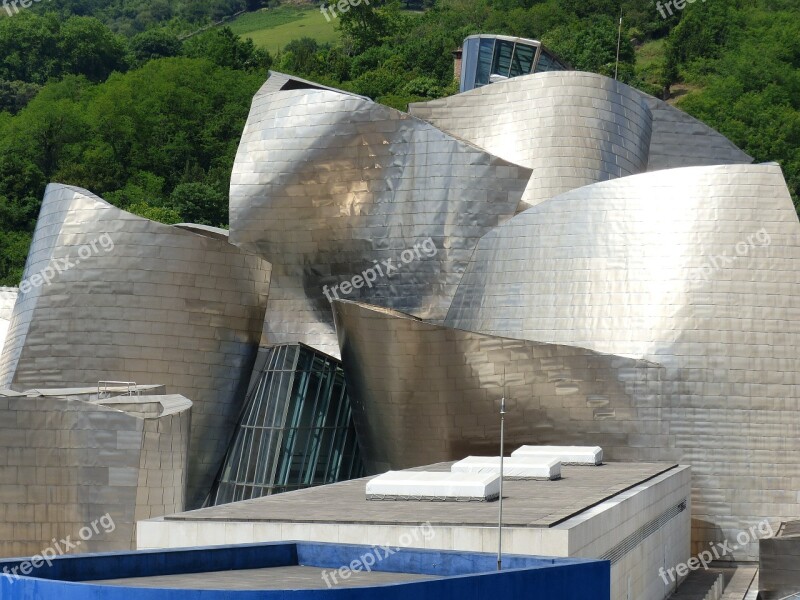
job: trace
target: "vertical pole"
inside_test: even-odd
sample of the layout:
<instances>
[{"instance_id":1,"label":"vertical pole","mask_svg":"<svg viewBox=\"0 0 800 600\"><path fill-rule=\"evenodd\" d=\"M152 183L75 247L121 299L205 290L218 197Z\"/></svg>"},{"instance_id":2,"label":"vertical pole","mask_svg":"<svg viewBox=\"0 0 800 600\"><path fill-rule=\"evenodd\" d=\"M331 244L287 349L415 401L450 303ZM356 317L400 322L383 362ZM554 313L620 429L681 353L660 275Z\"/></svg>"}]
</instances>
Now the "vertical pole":
<instances>
[{"instance_id":1,"label":"vertical pole","mask_svg":"<svg viewBox=\"0 0 800 600\"><path fill-rule=\"evenodd\" d=\"M620 14L618 33L618 39L616 56L615 71L615 75L614 79L617 80L620 49L621 41L621 33L623 17L622 9L621 7Z\"/></svg>"},{"instance_id":2,"label":"vertical pole","mask_svg":"<svg viewBox=\"0 0 800 600\"><path fill-rule=\"evenodd\" d=\"M499 501L498 532L498 543L497 566L498 571L502 570L502 525L503 503L504 457L504 426L505 404L505 393L501 399L500 416L501 414L500 441L500 478Z\"/></svg>"}]
</instances>

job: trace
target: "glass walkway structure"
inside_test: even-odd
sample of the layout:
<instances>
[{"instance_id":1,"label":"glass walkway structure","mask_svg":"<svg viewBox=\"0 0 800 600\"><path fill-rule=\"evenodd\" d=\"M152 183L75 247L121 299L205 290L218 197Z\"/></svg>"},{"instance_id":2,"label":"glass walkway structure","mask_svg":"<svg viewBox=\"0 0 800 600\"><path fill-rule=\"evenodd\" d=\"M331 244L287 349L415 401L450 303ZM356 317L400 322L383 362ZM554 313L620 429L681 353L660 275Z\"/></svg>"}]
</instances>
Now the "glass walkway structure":
<instances>
[{"instance_id":1,"label":"glass walkway structure","mask_svg":"<svg viewBox=\"0 0 800 600\"><path fill-rule=\"evenodd\" d=\"M254 498L363 476L364 472L355 434L350 403L340 361L302 344L286 344L261 349L241 418L208 504L213 505Z\"/></svg>"}]
</instances>

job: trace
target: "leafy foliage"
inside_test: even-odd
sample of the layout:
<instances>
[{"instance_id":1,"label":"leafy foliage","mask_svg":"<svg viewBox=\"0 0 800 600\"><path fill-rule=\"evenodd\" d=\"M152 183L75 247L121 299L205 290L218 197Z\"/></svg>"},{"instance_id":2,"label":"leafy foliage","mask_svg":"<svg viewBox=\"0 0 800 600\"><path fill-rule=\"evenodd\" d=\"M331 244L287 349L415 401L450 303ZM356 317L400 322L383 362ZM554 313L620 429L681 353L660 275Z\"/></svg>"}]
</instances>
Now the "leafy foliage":
<instances>
[{"instance_id":1,"label":"leafy foliage","mask_svg":"<svg viewBox=\"0 0 800 600\"><path fill-rule=\"evenodd\" d=\"M57 3L40 3L12 18L0 18L0 220L0 286L19 282L44 188L50 180L79 185L138 215L168 223L187 221L218 226L226 223L229 176L250 100L271 67L366 96L403 111L409 103L456 93L452 53L470 33L499 33L539 39L578 69L614 75L620 7L623 15L619 79L663 98L688 91L678 105L728 136L759 161L779 160L796 201L800 192L800 8L795 0L720 0L696 2L664 19L653 3L636 0L403 0L422 13L405 11L397 0L373 0L337 13L330 26L341 28L341 41L324 45L309 37L293 40L275 57L223 26L185 35L241 10L255 10L267 3L260 0L61 0ZM277 11L254 14L254 21L280 17Z\"/></svg>"},{"instance_id":2,"label":"leafy foliage","mask_svg":"<svg viewBox=\"0 0 800 600\"><path fill-rule=\"evenodd\" d=\"M729 2L726 6L715 3L697 4L687 8L685 16L670 35L667 45L673 47L674 76L670 84L681 83L699 89L678 101L678 106L721 132L754 157L757 162L778 161L782 166L796 205L800 196L800 7L794 3L765 1L752 3Z\"/></svg>"}]
</instances>

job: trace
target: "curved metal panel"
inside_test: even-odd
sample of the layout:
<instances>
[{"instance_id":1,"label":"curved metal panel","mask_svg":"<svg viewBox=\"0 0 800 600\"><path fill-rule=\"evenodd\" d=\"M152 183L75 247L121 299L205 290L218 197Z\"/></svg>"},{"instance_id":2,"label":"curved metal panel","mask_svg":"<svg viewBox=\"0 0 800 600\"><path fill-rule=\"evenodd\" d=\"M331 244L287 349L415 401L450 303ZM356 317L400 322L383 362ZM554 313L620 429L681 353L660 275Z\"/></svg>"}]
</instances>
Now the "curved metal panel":
<instances>
[{"instance_id":1,"label":"curved metal panel","mask_svg":"<svg viewBox=\"0 0 800 600\"><path fill-rule=\"evenodd\" d=\"M641 93L653 116L652 134L649 152L648 171L693 166L707 166L727 164L750 164L754 160L724 136L698 120L657 98Z\"/></svg>"},{"instance_id":2,"label":"curved metal panel","mask_svg":"<svg viewBox=\"0 0 800 600\"><path fill-rule=\"evenodd\" d=\"M507 397L506 440L510 447L526 444L598 444L624 455L633 437L646 433L624 426L630 421L651 421L652 433L658 429L652 400L646 397L647 381L657 380L662 370L653 363L597 353L583 348L503 338L434 325L394 311L357 303L336 301L333 306L348 387L350 391L356 428L367 469L374 473L457 459L469 455L496 455L499 447L499 397Z\"/></svg>"},{"instance_id":3,"label":"curved metal panel","mask_svg":"<svg viewBox=\"0 0 800 600\"><path fill-rule=\"evenodd\" d=\"M223 457L238 414L257 349L268 290L270 266L260 258L246 254L226 242L143 219L113 207L85 190L51 183L45 195L0 366L0 386L16 388L81 386L106 379L160 384L195 401L189 481L189 507L198 505L208 492Z\"/></svg>"},{"instance_id":4,"label":"curved metal panel","mask_svg":"<svg viewBox=\"0 0 800 600\"><path fill-rule=\"evenodd\" d=\"M442 321L473 249L482 235L514 215L531 171L495 157L406 114L350 94L318 89L283 89L268 82L254 100L235 163L231 183L230 242L268 259L274 266L263 344L304 342L338 358L338 349L329 304L337 295L397 308L434 321ZM331 291L346 282L351 293ZM427 243L432 252L419 252L420 245Z\"/></svg>"},{"instance_id":5,"label":"curved metal panel","mask_svg":"<svg viewBox=\"0 0 800 600\"><path fill-rule=\"evenodd\" d=\"M3 417L0 421L0 453L3 457L0 505L3 521L0 531L0 556L35 556L50 548L55 551L53 539L78 541L75 552L127 550L135 547L135 521L184 510L188 454L191 401L179 395L137 396L111 399L107 405L64 397L32 397L0 391L0 402Z\"/></svg>"},{"instance_id":6,"label":"curved metal panel","mask_svg":"<svg viewBox=\"0 0 800 600\"><path fill-rule=\"evenodd\" d=\"M4 287L0 287L0 355L1 355L9 326L11 317L18 293L18 288Z\"/></svg>"},{"instance_id":7,"label":"curved metal panel","mask_svg":"<svg viewBox=\"0 0 800 600\"><path fill-rule=\"evenodd\" d=\"M647 169L652 117L640 93L630 87L603 76L585 72L555 71L517 77L443 99L409 105L410 112L451 134L475 144L504 159L533 169L532 178L523 198L527 206L535 205L556 195L588 184L642 172Z\"/></svg>"},{"instance_id":8,"label":"curved metal panel","mask_svg":"<svg viewBox=\"0 0 800 600\"><path fill-rule=\"evenodd\" d=\"M667 367L665 380L650 390L658 420L645 422L637 418L607 426L628 428L628 449L622 454L611 445L609 457L641 460L678 459L693 465L695 542L729 539L763 518L784 519L800 517L800 503L780 490L794 489L800 473L799 409L800 361L795 350L800 344L800 255L798 218L779 167L773 164L684 168L645 174L592 185L562 195L524 212L485 237L478 246L445 324L494 335L581 346L602 352L651 360ZM754 558L758 548L753 542L737 550L736 556ZM583 428L584 414L569 414L568 426Z\"/></svg>"}]
</instances>

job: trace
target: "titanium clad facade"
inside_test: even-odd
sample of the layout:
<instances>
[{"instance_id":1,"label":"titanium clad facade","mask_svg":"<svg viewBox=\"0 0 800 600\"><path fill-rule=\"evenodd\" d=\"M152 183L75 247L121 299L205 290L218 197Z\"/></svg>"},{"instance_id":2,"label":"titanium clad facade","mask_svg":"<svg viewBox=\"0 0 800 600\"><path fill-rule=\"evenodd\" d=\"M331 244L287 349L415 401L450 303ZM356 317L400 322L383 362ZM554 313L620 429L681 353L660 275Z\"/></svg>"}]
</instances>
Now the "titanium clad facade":
<instances>
[{"instance_id":1,"label":"titanium clad facade","mask_svg":"<svg viewBox=\"0 0 800 600\"><path fill-rule=\"evenodd\" d=\"M270 261L274 266L262 345L303 342L337 358L339 352L329 302L338 296L388 306L434 321L443 321L461 276L480 237L515 214L531 170L508 163L408 115L354 95L323 89L281 89L289 84L281 78L282 87L267 84L255 97L234 165L230 203L231 242ZM430 253L418 251L429 238Z\"/></svg>"},{"instance_id":2,"label":"titanium clad facade","mask_svg":"<svg viewBox=\"0 0 800 600\"><path fill-rule=\"evenodd\" d=\"M618 427L619 421L658 420L653 400L647 398L648 382L657 382L663 370L653 363L597 353L584 348L497 337L430 324L397 312L358 303L336 301L333 306L348 386L351 391L356 427L368 472L373 474L435 462L454 460L470 455L497 455L500 431L499 406L503 394L507 400L506 437L507 449L528 443L593 445L603 443L604 452L612 444L624 452L635 433L631 427ZM572 420L588 423L589 427L572 426Z\"/></svg>"},{"instance_id":3,"label":"titanium clad facade","mask_svg":"<svg viewBox=\"0 0 800 600\"><path fill-rule=\"evenodd\" d=\"M408 107L412 114L461 139L466 140L505 160L531 168L533 173L522 200L530 207L559 194L588 184L642 172L647 169L651 132L652 116L641 94L632 88L603 76L584 72L556 71L518 77L438 100L412 104Z\"/></svg>"},{"instance_id":4,"label":"titanium clad facade","mask_svg":"<svg viewBox=\"0 0 800 600\"><path fill-rule=\"evenodd\" d=\"M19 390L40 387L74 387L103 380L134 381L140 384L164 384L170 393L180 393L194 401L187 507L199 506L209 491L222 460L246 392L246 386L257 350L269 285L270 265L260 258L246 254L225 241L149 221L116 208L85 190L51 183L45 195L0 366L0 386ZM50 274L49 283L41 277Z\"/></svg>"},{"instance_id":5,"label":"titanium clad facade","mask_svg":"<svg viewBox=\"0 0 800 600\"><path fill-rule=\"evenodd\" d=\"M358 447L346 385L340 361L303 345L281 345L261 349L247 401L219 479L211 496L211 504L222 504L360 477L364 471Z\"/></svg>"},{"instance_id":6,"label":"titanium clad facade","mask_svg":"<svg viewBox=\"0 0 800 600\"><path fill-rule=\"evenodd\" d=\"M73 552L92 552L135 549L135 521L184 510L188 455L191 401L178 395L136 396L109 399L100 403L62 397L26 395L0 391L0 479L2 483L0 490L0 556L32 556L54 547L53 539L62 540L70 536L73 542L79 542ZM96 524L106 514L112 522L105 526ZM86 527L93 529L86 538Z\"/></svg>"},{"instance_id":7,"label":"titanium clad facade","mask_svg":"<svg viewBox=\"0 0 800 600\"><path fill-rule=\"evenodd\" d=\"M409 108L410 113L509 161L533 168L534 174L524 198L530 206L559 194L589 184L647 171L694 166L753 163L753 159L724 136L698 120L660 100L628 86L599 75L581 72L558 72L519 77L512 81L498 82L470 92L428 102L412 103Z\"/></svg>"},{"instance_id":8,"label":"titanium clad facade","mask_svg":"<svg viewBox=\"0 0 800 600\"><path fill-rule=\"evenodd\" d=\"M648 171L693 166L707 166L727 164L750 164L754 159L742 151L723 135L694 118L659 99L642 93L645 102L649 108L653 117L652 134L649 152Z\"/></svg>"},{"instance_id":9,"label":"titanium clad facade","mask_svg":"<svg viewBox=\"0 0 800 600\"><path fill-rule=\"evenodd\" d=\"M684 168L639 175L581 188L530 209L486 236L480 243L447 317L447 325L492 335L585 347L595 351L649 360L665 366L665 377L647 395L653 418L639 414L609 415L604 425L610 435L627 431L626 448L618 447L613 437L594 439L615 460L673 460L693 465L693 538L699 550L707 541L729 539L765 518L786 521L800 516L795 490L800 482L799 400L800 364L796 349L800 343L800 256L798 218L779 166L772 164ZM596 425L590 413L571 412L558 418L563 429L587 433ZM735 551L736 558L755 559L758 545L751 543Z\"/></svg>"},{"instance_id":10,"label":"titanium clad facade","mask_svg":"<svg viewBox=\"0 0 800 600\"><path fill-rule=\"evenodd\" d=\"M18 293L18 288L4 287L0 287L0 354L1 356L11 317Z\"/></svg>"}]
</instances>

